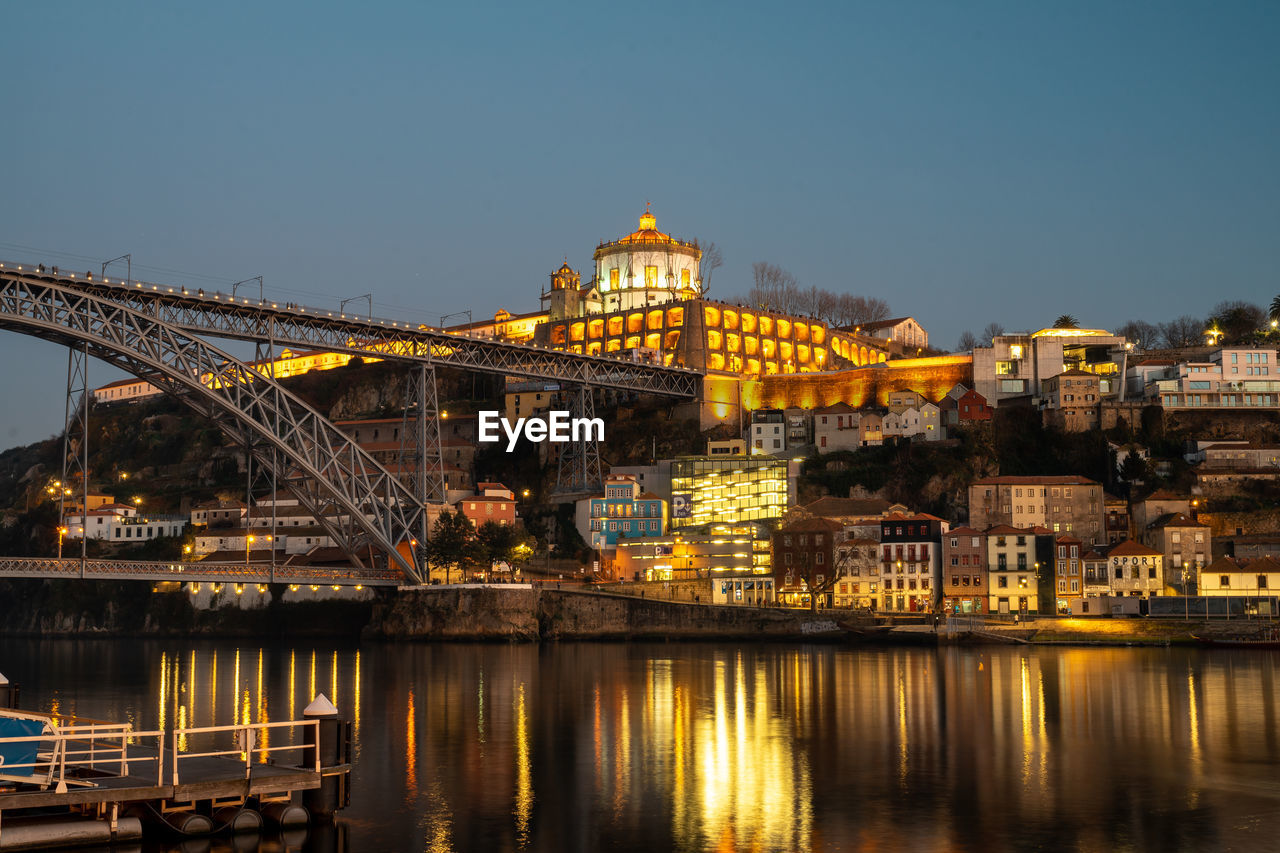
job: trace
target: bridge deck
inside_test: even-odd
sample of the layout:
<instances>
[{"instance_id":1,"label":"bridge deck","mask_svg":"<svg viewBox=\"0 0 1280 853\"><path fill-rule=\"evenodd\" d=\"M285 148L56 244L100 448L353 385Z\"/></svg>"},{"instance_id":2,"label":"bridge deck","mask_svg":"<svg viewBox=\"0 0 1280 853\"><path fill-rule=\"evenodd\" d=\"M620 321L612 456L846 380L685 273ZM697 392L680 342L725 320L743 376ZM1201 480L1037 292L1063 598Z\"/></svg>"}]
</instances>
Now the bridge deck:
<instances>
[{"instance_id":1,"label":"bridge deck","mask_svg":"<svg viewBox=\"0 0 1280 853\"><path fill-rule=\"evenodd\" d=\"M0 577L28 578L165 581L262 584L275 583L350 586L399 586L406 582L403 574L397 571L351 567L272 566L262 563L227 563L136 561L91 559L83 562L79 559L29 558L0 557Z\"/></svg>"}]
</instances>

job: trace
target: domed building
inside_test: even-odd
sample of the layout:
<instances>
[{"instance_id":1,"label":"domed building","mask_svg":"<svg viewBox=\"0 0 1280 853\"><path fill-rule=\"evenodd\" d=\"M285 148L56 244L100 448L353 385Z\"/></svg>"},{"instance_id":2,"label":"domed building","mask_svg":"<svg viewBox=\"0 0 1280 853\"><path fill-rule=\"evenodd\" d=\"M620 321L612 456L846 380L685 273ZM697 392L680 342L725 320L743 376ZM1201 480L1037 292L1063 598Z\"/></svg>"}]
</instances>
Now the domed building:
<instances>
[{"instance_id":1,"label":"domed building","mask_svg":"<svg viewBox=\"0 0 1280 853\"><path fill-rule=\"evenodd\" d=\"M702 285L699 266L702 253L696 242L683 241L657 230L655 217L646 204L646 211L639 219L639 230L617 240L600 244L594 252L595 282L606 313L647 307L665 302L699 298Z\"/></svg>"}]
</instances>

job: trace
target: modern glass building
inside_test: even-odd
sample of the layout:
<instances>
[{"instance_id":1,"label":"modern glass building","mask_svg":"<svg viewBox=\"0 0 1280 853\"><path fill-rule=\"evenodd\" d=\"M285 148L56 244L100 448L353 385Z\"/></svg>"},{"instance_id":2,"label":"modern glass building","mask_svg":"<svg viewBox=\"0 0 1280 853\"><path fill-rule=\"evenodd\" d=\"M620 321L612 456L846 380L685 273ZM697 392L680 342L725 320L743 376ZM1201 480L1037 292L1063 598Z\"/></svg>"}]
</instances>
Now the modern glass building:
<instances>
[{"instance_id":1,"label":"modern glass building","mask_svg":"<svg viewBox=\"0 0 1280 853\"><path fill-rule=\"evenodd\" d=\"M799 464L763 456L737 457L720 457L701 456L676 458L671 464L671 528L678 529L713 524L735 525L746 522L778 523L794 499L794 478L790 467Z\"/></svg>"}]
</instances>

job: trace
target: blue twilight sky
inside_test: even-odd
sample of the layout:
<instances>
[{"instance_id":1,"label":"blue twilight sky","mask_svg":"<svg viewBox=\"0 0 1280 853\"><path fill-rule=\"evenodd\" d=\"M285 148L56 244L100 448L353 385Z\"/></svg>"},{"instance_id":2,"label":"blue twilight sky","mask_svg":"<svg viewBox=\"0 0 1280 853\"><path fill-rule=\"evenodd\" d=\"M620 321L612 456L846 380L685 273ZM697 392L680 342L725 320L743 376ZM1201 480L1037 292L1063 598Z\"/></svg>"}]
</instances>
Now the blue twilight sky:
<instances>
[{"instance_id":1,"label":"blue twilight sky","mask_svg":"<svg viewBox=\"0 0 1280 853\"><path fill-rule=\"evenodd\" d=\"M805 284L885 298L896 314L916 315L941 347L995 319L1011 330L1042 327L1066 311L1093 326L1205 313L1221 298L1267 301L1280 290L1280 4L1273 2L907 2L877 3L130 3L0 3L6 50L0 97L4 117L0 257L97 270L101 261L131 251L136 277L219 286L260 274L275 297L324 305L371 291L378 315L424 320L455 311L533 310L548 274L565 259L588 274L595 244L631 231L649 199L663 231L719 244L726 262L714 276L712 296L729 297L747 289L754 260L779 263ZM0 336L6 405L0 413L0 448L60 431L66 355L59 347L9 332ZM97 366L91 385L120 377Z\"/></svg>"}]
</instances>

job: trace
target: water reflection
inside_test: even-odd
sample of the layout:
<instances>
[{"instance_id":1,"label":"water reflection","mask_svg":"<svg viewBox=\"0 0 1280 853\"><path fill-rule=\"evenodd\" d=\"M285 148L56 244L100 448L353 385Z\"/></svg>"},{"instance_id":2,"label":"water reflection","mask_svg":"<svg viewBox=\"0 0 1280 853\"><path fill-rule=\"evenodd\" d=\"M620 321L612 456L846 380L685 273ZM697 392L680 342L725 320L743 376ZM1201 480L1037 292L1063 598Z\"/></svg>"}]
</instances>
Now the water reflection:
<instances>
[{"instance_id":1,"label":"water reflection","mask_svg":"<svg viewBox=\"0 0 1280 853\"><path fill-rule=\"evenodd\" d=\"M461 851L642 850L751 851L900 849L949 850L1254 847L1280 830L1275 653L1127 649L859 649L828 647L657 645L275 647L255 644L0 640L0 669L22 684L25 705L154 728L296 717L319 689L355 722L353 798L342 820L352 849Z\"/></svg>"}]
</instances>

